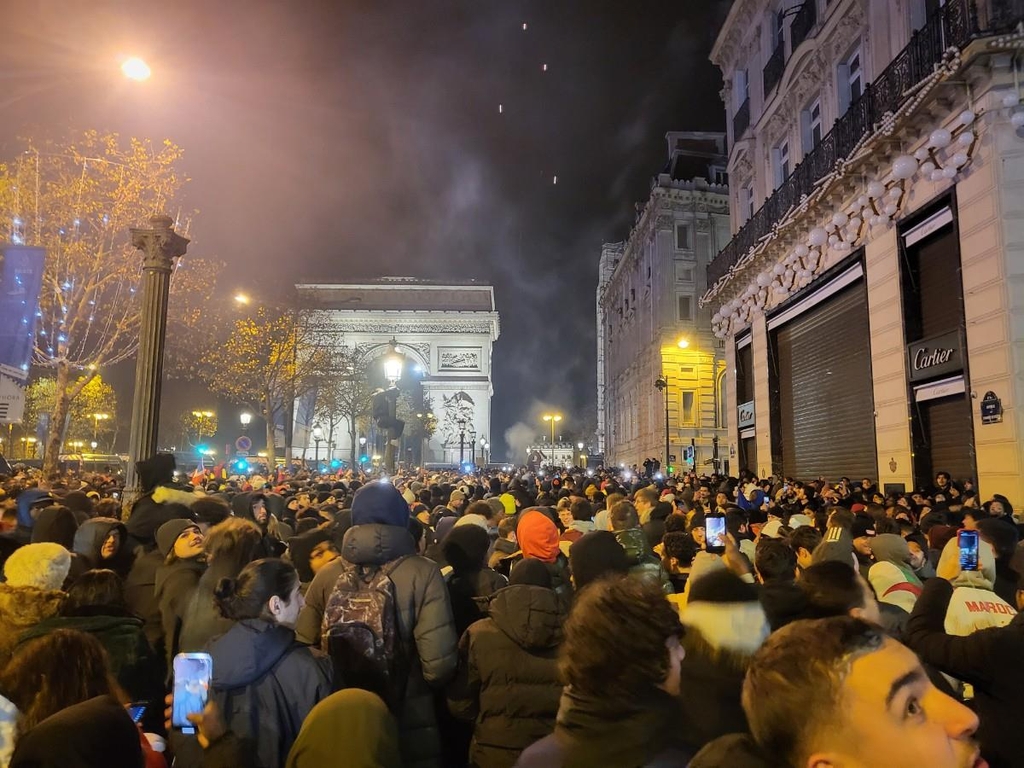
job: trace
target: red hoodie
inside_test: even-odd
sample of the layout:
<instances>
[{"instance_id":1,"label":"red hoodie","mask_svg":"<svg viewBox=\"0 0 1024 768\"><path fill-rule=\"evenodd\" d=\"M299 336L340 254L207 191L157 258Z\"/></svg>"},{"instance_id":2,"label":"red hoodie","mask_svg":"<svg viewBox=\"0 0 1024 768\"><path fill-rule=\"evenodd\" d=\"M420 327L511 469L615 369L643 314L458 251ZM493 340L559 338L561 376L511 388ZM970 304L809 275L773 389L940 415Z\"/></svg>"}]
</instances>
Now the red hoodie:
<instances>
[{"instance_id":1,"label":"red hoodie","mask_svg":"<svg viewBox=\"0 0 1024 768\"><path fill-rule=\"evenodd\" d=\"M557 527L551 519L541 512L533 510L524 514L519 523L517 531L517 537L520 548L525 556L549 563L554 563L560 551L559 546L559 535Z\"/></svg>"}]
</instances>

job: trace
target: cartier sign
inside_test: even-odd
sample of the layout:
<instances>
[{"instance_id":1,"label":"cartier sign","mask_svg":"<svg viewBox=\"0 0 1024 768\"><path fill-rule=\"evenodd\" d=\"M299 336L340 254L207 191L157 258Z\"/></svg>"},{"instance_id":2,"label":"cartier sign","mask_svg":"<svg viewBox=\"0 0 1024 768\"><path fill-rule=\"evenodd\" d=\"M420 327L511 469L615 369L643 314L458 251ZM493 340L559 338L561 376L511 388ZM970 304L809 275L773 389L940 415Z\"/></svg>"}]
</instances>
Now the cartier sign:
<instances>
[{"instance_id":1,"label":"cartier sign","mask_svg":"<svg viewBox=\"0 0 1024 768\"><path fill-rule=\"evenodd\" d=\"M739 429L749 428L755 425L755 416L754 401L749 401L738 406L738 421L737 425Z\"/></svg>"},{"instance_id":2,"label":"cartier sign","mask_svg":"<svg viewBox=\"0 0 1024 768\"><path fill-rule=\"evenodd\" d=\"M920 381L961 372L964 368L962 348L959 331L955 331L908 345L908 368L910 381Z\"/></svg>"}]
</instances>

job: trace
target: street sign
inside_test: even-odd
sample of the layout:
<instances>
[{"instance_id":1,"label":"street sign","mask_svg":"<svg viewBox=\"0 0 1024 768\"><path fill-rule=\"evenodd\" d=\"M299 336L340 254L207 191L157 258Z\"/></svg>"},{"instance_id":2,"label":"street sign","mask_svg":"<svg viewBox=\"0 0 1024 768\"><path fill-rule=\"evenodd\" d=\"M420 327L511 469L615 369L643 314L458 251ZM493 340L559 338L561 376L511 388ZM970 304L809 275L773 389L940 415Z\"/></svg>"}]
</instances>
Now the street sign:
<instances>
[{"instance_id":1,"label":"street sign","mask_svg":"<svg viewBox=\"0 0 1024 768\"><path fill-rule=\"evenodd\" d=\"M981 418L983 424L991 424L1003 422L1003 411L1000 398L992 391L987 391L984 396L980 404Z\"/></svg>"},{"instance_id":2,"label":"street sign","mask_svg":"<svg viewBox=\"0 0 1024 768\"><path fill-rule=\"evenodd\" d=\"M248 455L252 447L252 441L250 437L244 435L237 438L235 442L235 447L239 454Z\"/></svg>"},{"instance_id":3,"label":"street sign","mask_svg":"<svg viewBox=\"0 0 1024 768\"><path fill-rule=\"evenodd\" d=\"M669 457L669 461L671 462L675 462L677 458L676 454L670 454Z\"/></svg>"}]
</instances>

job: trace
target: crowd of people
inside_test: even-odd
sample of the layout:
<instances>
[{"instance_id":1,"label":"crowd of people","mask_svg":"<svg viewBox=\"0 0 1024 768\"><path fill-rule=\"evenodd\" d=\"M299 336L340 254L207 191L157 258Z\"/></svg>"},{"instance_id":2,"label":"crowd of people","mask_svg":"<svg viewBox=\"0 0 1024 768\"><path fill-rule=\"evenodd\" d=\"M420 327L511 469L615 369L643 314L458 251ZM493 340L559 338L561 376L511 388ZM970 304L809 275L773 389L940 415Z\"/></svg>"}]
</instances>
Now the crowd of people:
<instances>
[{"instance_id":1,"label":"crowd of people","mask_svg":"<svg viewBox=\"0 0 1024 768\"><path fill-rule=\"evenodd\" d=\"M663 476L655 471L565 469L410 473L378 479L355 472L179 477L171 456L160 454L138 464L144 494L122 514L117 479L101 475L44 477L27 469L0 480L0 768L299 768L326 766L432 768L572 767L818 768L863 766L965 768L1024 766L1024 734L1015 723L1024 699L1024 618L1024 548L1019 543L1022 519L1003 495L982 498L972 483L939 472L932 487L886 496L873 480ZM178 654L209 654L211 677L174 683ZM977 532L976 569L963 561L961 531Z\"/></svg>"}]
</instances>

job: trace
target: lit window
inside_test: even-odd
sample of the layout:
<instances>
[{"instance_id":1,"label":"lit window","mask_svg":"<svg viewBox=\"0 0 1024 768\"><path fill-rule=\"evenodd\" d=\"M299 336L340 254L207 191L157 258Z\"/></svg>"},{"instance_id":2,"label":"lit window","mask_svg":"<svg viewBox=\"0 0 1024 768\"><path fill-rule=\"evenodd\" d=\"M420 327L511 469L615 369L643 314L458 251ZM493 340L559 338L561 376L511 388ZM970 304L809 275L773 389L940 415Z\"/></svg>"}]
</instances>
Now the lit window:
<instances>
[{"instance_id":1,"label":"lit window","mask_svg":"<svg viewBox=\"0 0 1024 768\"><path fill-rule=\"evenodd\" d=\"M696 408L695 406L696 400L694 391L683 391L681 394L681 407L680 416L681 424L685 426L696 426Z\"/></svg>"}]
</instances>

